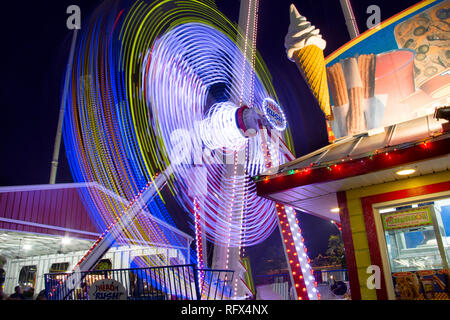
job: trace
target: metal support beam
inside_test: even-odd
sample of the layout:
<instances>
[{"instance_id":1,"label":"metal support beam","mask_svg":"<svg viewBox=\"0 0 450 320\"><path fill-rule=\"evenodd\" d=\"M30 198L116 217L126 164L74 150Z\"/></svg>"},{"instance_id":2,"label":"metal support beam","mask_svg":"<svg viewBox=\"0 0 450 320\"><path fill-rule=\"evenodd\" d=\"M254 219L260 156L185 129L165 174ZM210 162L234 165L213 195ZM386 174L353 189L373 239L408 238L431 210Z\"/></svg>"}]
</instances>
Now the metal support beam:
<instances>
[{"instance_id":1,"label":"metal support beam","mask_svg":"<svg viewBox=\"0 0 450 320\"><path fill-rule=\"evenodd\" d=\"M359 36L359 32L357 24L351 5L350 0L340 0L340 2L343 12L345 18L345 22L351 39L353 39Z\"/></svg>"},{"instance_id":2,"label":"metal support beam","mask_svg":"<svg viewBox=\"0 0 450 320\"><path fill-rule=\"evenodd\" d=\"M72 69L73 59L78 30L76 28L73 32L69 58L66 69L64 86L60 104L59 118L58 120L57 131L55 139L53 155L51 165L50 181L48 182L51 184L55 184L56 177L59 159L60 146L61 144L62 128L64 120L65 106L67 96L68 86L68 76L71 69Z\"/></svg>"},{"instance_id":3,"label":"metal support beam","mask_svg":"<svg viewBox=\"0 0 450 320\"><path fill-rule=\"evenodd\" d=\"M78 287L82 280L81 274L92 269L96 264L104 255L114 243L128 228L135 220L136 216L142 211L146 203L155 197L162 188L167 184L167 180L173 172L171 167L168 167L164 172L156 177L148 189L144 192L135 203L129 207L111 228L101 236L74 269L73 273L70 275L62 285L63 289L60 291L69 294L74 289ZM173 231L180 232L170 225L158 219L158 222Z\"/></svg>"}]
</instances>

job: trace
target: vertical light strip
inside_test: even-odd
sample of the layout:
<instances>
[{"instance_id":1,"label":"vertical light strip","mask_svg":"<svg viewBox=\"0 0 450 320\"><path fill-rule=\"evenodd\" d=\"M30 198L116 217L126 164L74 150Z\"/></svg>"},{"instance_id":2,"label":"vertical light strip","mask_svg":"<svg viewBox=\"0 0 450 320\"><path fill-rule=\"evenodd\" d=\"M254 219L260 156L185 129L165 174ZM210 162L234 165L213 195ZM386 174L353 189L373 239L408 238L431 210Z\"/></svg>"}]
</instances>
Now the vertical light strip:
<instances>
[{"instance_id":1,"label":"vertical light strip","mask_svg":"<svg viewBox=\"0 0 450 320\"><path fill-rule=\"evenodd\" d=\"M251 80L250 89L250 97L249 106L253 106L253 99L254 81L255 73L254 75L255 65L256 46L257 34L258 12L259 4L259 0L255 0L255 8L253 20L253 26L252 30L253 32L252 36L251 57L251 77L250 82Z\"/></svg>"},{"instance_id":2,"label":"vertical light strip","mask_svg":"<svg viewBox=\"0 0 450 320\"><path fill-rule=\"evenodd\" d=\"M309 264L310 261L307 255L307 249L304 245L304 240L296 218L295 211L292 207L285 206L280 204L276 204L278 218L282 232L282 238L288 259L289 266L292 273L292 277L297 295L299 300L316 300L320 299L317 289L317 284L314 277L313 272ZM260 125L260 129L262 140L262 149L267 169L273 168L273 159L274 155L269 146L265 137L266 130Z\"/></svg>"},{"instance_id":3,"label":"vertical light strip","mask_svg":"<svg viewBox=\"0 0 450 320\"><path fill-rule=\"evenodd\" d=\"M295 249L294 256L298 258L303 276L304 285L305 285L308 297L311 300L315 300L319 299L318 294L317 288L317 284L313 275L313 271L310 265L310 260L307 254L307 249L304 244L304 240L301 233L301 230L298 224L295 211L292 207L286 205L285 209L288 225L291 235L292 241L288 244L292 246L292 242Z\"/></svg>"},{"instance_id":4,"label":"vertical light strip","mask_svg":"<svg viewBox=\"0 0 450 320\"><path fill-rule=\"evenodd\" d=\"M204 269L203 248L202 241L202 234L200 219L201 219L199 211L200 211L200 207L197 198L195 197L193 201L194 203L194 215L195 233L196 249L197 247L196 253L197 251L197 261L198 269L200 269L198 272L199 285L201 289L202 288L204 287L204 271L201 269Z\"/></svg>"},{"instance_id":5,"label":"vertical light strip","mask_svg":"<svg viewBox=\"0 0 450 320\"><path fill-rule=\"evenodd\" d=\"M255 63L256 43L257 31L258 9L258 0L253 3L252 0L249 1L244 42L243 67L241 86L241 94L239 98L240 105L242 105L244 93L244 81L246 73L246 69L247 49L250 37L249 33L250 21L252 19L251 52L251 61L249 73L250 73L250 86L249 99L248 103L250 107L253 107L254 99L254 71ZM240 229L240 233L238 250L239 260L244 256L245 250L242 246L243 240L245 237L245 225L243 224L244 216L244 211L246 196L246 191L244 187L243 190L242 201L239 220ZM238 284L241 281L240 275L235 278L234 290L235 296L237 293ZM245 146L245 155L244 164L247 163L249 150L248 141ZM234 171L236 174L238 162L236 158L238 153L236 151L235 156L235 166ZM253 19L251 16L252 7L254 4L254 14Z\"/></svg>"}]
</instances>

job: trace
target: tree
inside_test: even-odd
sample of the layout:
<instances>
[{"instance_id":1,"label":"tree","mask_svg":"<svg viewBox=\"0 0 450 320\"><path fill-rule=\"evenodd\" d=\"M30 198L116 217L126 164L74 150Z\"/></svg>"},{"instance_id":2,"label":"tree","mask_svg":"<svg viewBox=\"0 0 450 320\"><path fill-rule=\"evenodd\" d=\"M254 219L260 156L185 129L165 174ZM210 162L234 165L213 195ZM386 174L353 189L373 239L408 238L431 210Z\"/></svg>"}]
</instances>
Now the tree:
<instances>
[{"instance_id":1,"label":"tree","mask_svg":"<svg viewBox=\"0 0 450 320\"><path fill-rule=\"evenodd\" d=\"M328 248L326 252L326 254L329 258L330 264L335 265L337 265L346 266L345 253L343 242L340 236L341 235L331 235L328 240Z\"/></svg>"},{"instance_id":2,"label":"tree","mask_svg":"<svg viewBox=\"0 0 450 320\"><path fill-rule=\"evenodd\" d=\"M330 265L329 257L325 256L320 253L312 260L312 264L311 265L315 267L319 267L326 266Z\"/></svg>"}]
</instances>

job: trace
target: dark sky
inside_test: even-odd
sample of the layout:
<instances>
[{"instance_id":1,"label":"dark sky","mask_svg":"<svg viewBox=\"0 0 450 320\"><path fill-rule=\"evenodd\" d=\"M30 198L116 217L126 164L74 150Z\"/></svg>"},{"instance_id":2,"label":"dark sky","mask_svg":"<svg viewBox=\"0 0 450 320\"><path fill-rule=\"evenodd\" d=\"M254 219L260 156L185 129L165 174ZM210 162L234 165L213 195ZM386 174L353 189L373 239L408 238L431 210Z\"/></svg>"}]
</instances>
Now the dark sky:
<instances>
[{"instance_id":1,"label":"dark sky","mask_svg":"<svg viewBox=\"0 0 450 320\"><path fill-rule=\"evenodd\" d=\"M101 2L92 0L59 0L55 1L14 1L2 4L0 24L2 46L0 100L1 112L0 141L1 154L0 161L0 186L39 184L48 183L59 109L63 74L70 47L71 33L66 27L66 8L74 3L81 8L82 20ZM318 27L327 43L326 56L350 40L338 0L260 0L260 8L257 46L273 77L273 82L282 106L285 108L294 137L297 156L302 156L328 143L322 114L303 81L295 65L286 58L284 47L284 39L289 23L289 4L294 3L301 14ZM312 257L325 250L328 236L336 230L329 222L302 214L300 219L306 243ZM379 5L383 20L420 1L404 0L353 0L352 3L360 31L366 31L367 10L368 5ZM238 21L239 0L217 0L218 7L233 21ZM57 183L73 182L62 145ZM277 232L267 242L279 241Z\"/></svg>"}]
</instances>

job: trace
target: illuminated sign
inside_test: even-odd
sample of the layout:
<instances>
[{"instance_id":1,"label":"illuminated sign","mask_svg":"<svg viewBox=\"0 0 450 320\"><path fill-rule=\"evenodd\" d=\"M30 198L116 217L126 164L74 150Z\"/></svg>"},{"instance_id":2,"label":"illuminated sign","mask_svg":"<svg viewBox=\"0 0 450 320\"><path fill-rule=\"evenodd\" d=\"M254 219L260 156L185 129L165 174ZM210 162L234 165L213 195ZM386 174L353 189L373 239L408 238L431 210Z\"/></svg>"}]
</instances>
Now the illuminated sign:
<instances>
[{"instance_id":1,"label":"illuminated sign","mask_svg":"<svg viewBox=\"0 0 450 320\"><path fill-rule=\"evenodd\" d=\"M449 1L435 0L437 1L423 1L407 9L357 37L327 57L326 61L330 95L334 120L330 122L334 135L338 138L349 136L433 114L436 107L447 105L450 98L450 26Z\"/></svg>"},{"instance_id":2,"label":"illuminated sign","mask_svg":"<svg viewBox=\"0 0 450 320\"><path fill-rule=\"evenodd\" d=\"M273 99L267 98L263 100L263 111L265 116L267 120L272 126L273 128L277 130L282 131L286 129L287 123L286 118L281 108Z\"/></svg>"},{"instance_id":3,"label":"illuminated sign","mask_svg":"<svg viewBox=\"0 0 450 320\"><path fill-rule=\"evenodd\" d=\"M126 300L127 298L126 290L121 283L112 279L103 279L95 282L90 286L89 291L89 300Z\"/></svg>"},{"instance_id":4,"label":"illuminated sign","mask_svg":"<svg viewBox=\"0 0 450 320\"><path fill-rule=\"evenodd\" d=\"M432 223L430 207L423 207L419 208L382 215L383 225L385 231L390 230L405 228L415 227L420 226L431 225Z\"/></svg>"}]
</instances>

